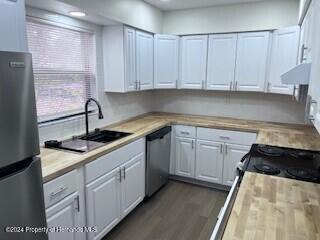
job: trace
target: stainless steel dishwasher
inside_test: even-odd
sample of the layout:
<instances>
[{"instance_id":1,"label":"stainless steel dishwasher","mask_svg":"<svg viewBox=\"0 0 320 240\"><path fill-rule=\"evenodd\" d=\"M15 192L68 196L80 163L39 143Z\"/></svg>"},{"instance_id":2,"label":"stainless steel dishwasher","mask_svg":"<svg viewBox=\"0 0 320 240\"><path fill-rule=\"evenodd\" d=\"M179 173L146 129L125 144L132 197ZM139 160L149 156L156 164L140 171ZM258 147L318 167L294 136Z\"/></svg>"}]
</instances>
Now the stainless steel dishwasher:
<instances>
[{"instance_id":1,"label":"stainless steel dishwasher","mask_svg":"<svg viewBox=\"0 0 320 240\"><path fill-rule=\"evenodd\" d=\"M151 134L146 137L147 143L147 150L146 173L146 196L150 197L151 196L168 181L170 164L170 156L171 134L171 126L167 126Z\"/></svg>"}]
</instances>

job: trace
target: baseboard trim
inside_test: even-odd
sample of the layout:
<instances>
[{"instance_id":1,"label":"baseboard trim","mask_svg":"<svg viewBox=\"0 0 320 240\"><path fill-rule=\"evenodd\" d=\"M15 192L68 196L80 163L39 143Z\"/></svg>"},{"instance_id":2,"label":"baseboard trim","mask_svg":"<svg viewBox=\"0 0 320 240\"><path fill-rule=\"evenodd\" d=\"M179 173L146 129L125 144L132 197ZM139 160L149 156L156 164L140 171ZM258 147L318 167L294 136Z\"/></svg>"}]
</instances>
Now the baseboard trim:
<instances>
[{"instance_id":1,"label":"baseboard trim","mask_svg":"<svg viewBox=\"0 0 320 240\"><path fill-rule=\"evenodd\" d=\"M225 191L230 191L231 187L219 184L212 183L198 180L197 179L193 179L185 177L183 177L175 175L170 175L169 178L171 180L179 181L187 183L196 185L201 186L218 190Z\"/></svg>"}]
</instances>

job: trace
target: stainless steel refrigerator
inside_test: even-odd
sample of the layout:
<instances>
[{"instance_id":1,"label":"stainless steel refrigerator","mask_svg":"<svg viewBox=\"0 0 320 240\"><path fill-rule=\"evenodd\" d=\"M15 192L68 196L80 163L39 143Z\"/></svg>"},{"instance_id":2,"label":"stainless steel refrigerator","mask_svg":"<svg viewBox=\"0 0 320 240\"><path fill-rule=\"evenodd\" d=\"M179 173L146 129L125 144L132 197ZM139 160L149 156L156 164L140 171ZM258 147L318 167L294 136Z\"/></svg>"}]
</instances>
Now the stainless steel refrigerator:
<instances>
[{"instance_id":1,"label":"stainless steel refrigerator","mask_svg":"<svg viewBox=\"0 0 320 240\"><path fill-rule=\"evenodd\" d=\"M40 154L39 145L36 107L31 54L25 53L0 52L0 240L6 239L23 240L47 239L47 235L44 233L35 234L30 232L33 227L40 228L46 227L46 223L42 181L41 164L40 159L36 156ZM13 233L9 231L18 232Z\"/></svg>"}]
</instances>

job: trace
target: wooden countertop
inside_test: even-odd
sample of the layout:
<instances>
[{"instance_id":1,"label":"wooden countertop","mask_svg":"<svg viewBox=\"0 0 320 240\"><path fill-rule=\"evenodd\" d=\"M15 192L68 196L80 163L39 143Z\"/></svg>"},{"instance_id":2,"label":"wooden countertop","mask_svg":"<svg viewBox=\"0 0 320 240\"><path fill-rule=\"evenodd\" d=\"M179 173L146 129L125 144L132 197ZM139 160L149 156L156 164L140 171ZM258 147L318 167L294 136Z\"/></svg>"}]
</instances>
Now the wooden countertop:
<instances>
[{"instance_id":1,"label":"wooden countertop","mask_svg":"<svg viewBox=\"0 0 320 240\"><path fill-rule=\"evenodd\" d=\"M42 148L41 147L42 170L43 178L44 182L51 180L89 162L90 162L101 156L163 127L167 125L176 124L189 125L203 127L254 132L258 133L257 143L293 148L313 150L320 150L320 136L312 126L296 124L286 124L246 120L230 118L202 116L181 114L163 113L152 113L143 115L115 124L106 127L106 129L129 132L134 134L116 141L85 154L79 154Z\"/></svg>"},{"instance_id":2,"label":"wooden countertop","mask_svg":"<svg viewBox=\"0 0 320 240\"><path fill-rule=\"evenodd\" d=\"M243 179L225 230L223 240L263 239L270 240L320 239L320 184L306 182L254 173L246 172Z\"/></svg>"}]
</instances>

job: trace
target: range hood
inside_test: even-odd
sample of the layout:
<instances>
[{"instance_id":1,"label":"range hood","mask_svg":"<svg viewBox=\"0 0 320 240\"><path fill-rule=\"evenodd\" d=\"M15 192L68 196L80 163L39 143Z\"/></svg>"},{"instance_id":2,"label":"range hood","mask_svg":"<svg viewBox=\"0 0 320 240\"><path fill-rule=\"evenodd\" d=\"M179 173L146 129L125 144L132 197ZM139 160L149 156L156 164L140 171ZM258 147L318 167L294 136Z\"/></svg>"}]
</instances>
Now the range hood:
<instances>
[{"instance_id":1,"label":"range hood","mask_svg":"<svg viewBox=\"0 0 320 240\"><path fill-rule=\"evenodd\" d=\"M310 80L311 64L312 63L301 63L299 64L280 76L283 84L287 84L304 85L308 85Z\"/></svg>"}]
</instances>

